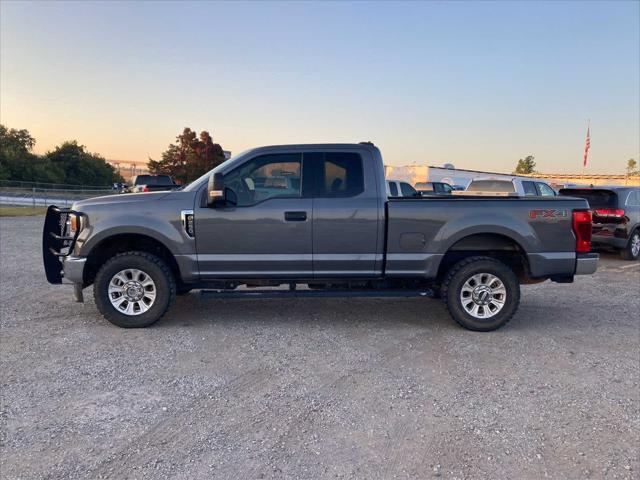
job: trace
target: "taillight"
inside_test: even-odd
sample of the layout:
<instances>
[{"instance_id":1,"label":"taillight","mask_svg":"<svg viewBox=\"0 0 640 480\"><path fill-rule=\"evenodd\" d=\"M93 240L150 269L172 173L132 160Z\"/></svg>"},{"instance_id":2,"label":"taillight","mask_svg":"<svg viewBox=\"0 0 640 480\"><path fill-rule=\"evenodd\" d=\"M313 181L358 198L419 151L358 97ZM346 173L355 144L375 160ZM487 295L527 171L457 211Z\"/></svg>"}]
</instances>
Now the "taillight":
<instances>
[{"instance_id":1,"label":"taillight","mask_svg":"<svg viewBox=\"0 0 640 480\"><path fill-rule=\"evenodd\" d=\"M576 239L576 252L581 253L587 253L590 251L590 247L592 232L592 216L591 211L578 211L574 210L572 220L573 218L572 226Z\"/></svg>"},{"instance_id":2,"label":"taillight","mask_svg":"<svg viewBox=\"0 0 640 480\"><path fill-rule=\"evenodd\" d=\"M623 209L596 209L594 214L598 217L624 218L625 212Z\"/></svg>"},{"instance_id":3,"label":"taillight","mask_svg":"<svg viewBox=\"0 0 640 480\"><path fill-rule=\"evenodd\" d=\"M146 185L145 185L142 190L142 192L148 192L150 191L148 186Z\"/></svg>"}]
</instances>

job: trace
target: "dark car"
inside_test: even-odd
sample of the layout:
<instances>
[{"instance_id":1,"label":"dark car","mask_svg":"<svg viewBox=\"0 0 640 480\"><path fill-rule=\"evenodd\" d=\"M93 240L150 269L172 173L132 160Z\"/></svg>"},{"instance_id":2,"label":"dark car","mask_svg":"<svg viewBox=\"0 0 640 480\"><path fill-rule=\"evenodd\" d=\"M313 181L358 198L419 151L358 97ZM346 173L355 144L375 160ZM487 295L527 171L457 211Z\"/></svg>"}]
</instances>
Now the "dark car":
<instances>
[{"instance_id":1,"label":"dark car","mask_svg":"<svg viewBox=\"0 0 640 480\"><path fill-rule=\"evenodd\" d=\"M159 175L141 174L143 175L138 175L132 178L131 186L128 193L152 192L159 191L167 191L176 189L178 186L169 175Z\"/></svg>"},{"instance_id":2,"label":"dark car","mask_svg":"<svg viewBox=\"0 0 640 480\"><path fill-rule=\"evenodd\" d=\"M593 220L592 243L596 246L606 246L613 247L619 250L623 258L630 260L637 260L640 256L640 187L623 187L619 186L607 187L596 186L598 187L584 187L564 188L560 190L560 195L582 198L587 200L593 212Z\"/></svg>"}]
</instances>

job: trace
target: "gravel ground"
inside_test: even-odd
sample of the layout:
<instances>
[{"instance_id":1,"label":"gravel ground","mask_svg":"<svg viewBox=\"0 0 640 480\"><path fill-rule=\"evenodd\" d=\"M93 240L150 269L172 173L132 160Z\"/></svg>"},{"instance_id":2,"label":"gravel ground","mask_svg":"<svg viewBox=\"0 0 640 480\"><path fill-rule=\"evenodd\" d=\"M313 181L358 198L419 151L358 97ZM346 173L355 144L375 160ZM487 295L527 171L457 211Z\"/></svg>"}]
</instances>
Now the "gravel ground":
<instances>
[{"instance_id":1,"label":"gravel ground","mask_svg":"<svg viewBox=\"0 0 640 480\"><path fill-rule=\"evenodd\" d=\"M0 351L1 355L0 470L2 478L240 478L533 478L640 478L640 266L606 253L597 274L568 285L547 283L524 287L520 311L506 328L486 335L457 328L439 301L422 299L204 300L196 292L178 299L171 312L152 329L122 330L103 320L86 290L86 304L73 304L71 287L47 285L40 259L41 217L0 218Z\"/></svg>"}]
</instances>

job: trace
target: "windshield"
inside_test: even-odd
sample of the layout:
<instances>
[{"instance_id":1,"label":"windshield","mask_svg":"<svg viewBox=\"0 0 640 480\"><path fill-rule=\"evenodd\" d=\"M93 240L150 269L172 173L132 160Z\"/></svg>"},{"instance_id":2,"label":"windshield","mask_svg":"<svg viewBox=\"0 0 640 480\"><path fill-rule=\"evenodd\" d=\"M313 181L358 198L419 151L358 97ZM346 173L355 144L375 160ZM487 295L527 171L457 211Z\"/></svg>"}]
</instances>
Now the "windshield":
<instances>
[{"instance_id":1,"label":"windshield","mask_svg":"<svg viewBox=\"0 0 640 480\"><path fill-rule=\"evenodd\" d=\"M472 181L466 191L500 192L507 192L511 193L516 192L513 183L514 182L502 180L476 180Z\"/></svg>"}]
</instances>

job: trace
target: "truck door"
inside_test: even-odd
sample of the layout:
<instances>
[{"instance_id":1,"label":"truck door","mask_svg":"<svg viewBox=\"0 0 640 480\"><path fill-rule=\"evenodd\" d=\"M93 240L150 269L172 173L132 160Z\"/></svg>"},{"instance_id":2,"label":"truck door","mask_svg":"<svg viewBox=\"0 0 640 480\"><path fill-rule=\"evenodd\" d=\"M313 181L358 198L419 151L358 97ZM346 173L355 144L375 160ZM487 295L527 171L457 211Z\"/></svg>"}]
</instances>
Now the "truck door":
<instances>
[{"instance_id":1,"label":"truck door","mask_svg":"<svg viewBox=\"0 0 640 480\"><path fill-rule=\"evenodd\" d=\"M364 159L359 151L328 151L305 154L305 159L313 159L314 186L313 201L313 263L314 277L367 277L380 275L383 239L378 237L381 235L378 222L383 221L378 203L379 195L385 196L385 192L378 192L374 168L365 168L364 161L368 160L372 162L372 158Z\"/></svg>"},{"instance_id":2,"label":"truck door","mask_svg":"<svg viewBox=\"0 0 640 480\"><path fill-rule=\"evenodd\" d=\"M229 197L235 204L228 203L218 208L198 207L194 215L198 264L202 279L269 277L275 278L294 277L310 277L312 273L312 198L303 198L303 162L301 153L275 153L261 155L247 161L224 175L224 183Z\"/></svg>"}]
</instances>

